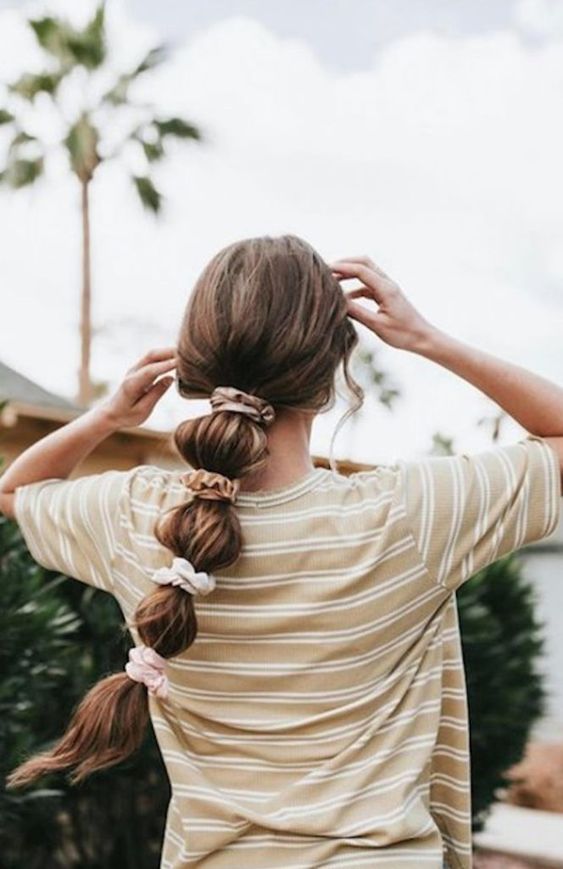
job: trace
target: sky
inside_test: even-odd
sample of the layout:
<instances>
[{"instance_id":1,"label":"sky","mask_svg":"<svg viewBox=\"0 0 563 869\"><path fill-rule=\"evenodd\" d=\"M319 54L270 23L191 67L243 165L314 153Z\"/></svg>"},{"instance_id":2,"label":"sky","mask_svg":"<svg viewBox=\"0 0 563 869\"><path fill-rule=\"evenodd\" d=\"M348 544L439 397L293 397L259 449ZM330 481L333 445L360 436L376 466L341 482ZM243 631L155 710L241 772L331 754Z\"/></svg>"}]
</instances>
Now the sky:
<instances>
[{"instance_id":1,"label":"sky","mask_svg":"<svg viewBox=\"0 0 563 869\"><path fill-rule=\"evenodd\" d=\"M141 86L138 94L166 112L180 114L202 127L206 144L178 146L156 175L166 200L163 216L156 220L139 208L122 165L105 166L92 185L94 316L93 375L116 388L128 367L150 347L173 345L192 285L208 259L224 245L245 236L293 232L309 240L327 260L367 253L391 275L428 320L466 342L561 382L563 370L563 172L563 4L557 0L424 0L274 0L159 0L108 0L108 15L115 70L135 62L151 45L166 40L175 46L171 60ZM29 190L0 194L2 315L0 319L0 359L53 391L72 397L77 379L80 230L77 189L57 149L60 121L46 111L39 125L52 153L46 178ZM402 394L391 412L368 394L363 412L338 433L334 457L378 464L428 452L435 431L453 439L455 452L485 449L491 445L489 430L477 422L499 411L494 403L458 377L423 358L387 346L360 325L360 336ZM93 8L89 0L55 0L49 3L0 1L0 82L10 81L24 69L40 68L41 58L24 24L25 15L53 9L81 19ZM183 418L208 410L206 402L187 402L169 391L146 425L168 430ZM346 407L344 401L314 422L312 453L326 456L334 426ZM502 430L501 442L510 442L526 433L511 420ZM70 92L67 113L79 104Z\"/></svg>"}]
</instances>

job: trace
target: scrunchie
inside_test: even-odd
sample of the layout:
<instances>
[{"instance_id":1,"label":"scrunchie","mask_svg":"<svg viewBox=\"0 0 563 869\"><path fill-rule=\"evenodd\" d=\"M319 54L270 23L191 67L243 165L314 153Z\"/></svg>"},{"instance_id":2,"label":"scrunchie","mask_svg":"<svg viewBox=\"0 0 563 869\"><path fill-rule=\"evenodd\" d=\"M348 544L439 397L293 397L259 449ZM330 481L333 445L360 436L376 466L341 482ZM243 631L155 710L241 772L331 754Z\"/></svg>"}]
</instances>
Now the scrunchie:
<instances>
[{"instance_id":1,"label":"scrunchie","mask_svg":"<svg viewBox=\"0 0 563 869\"><path fill-rule=\"evenodd\" d=\"M168 584L179 587L185 591L194 595L199 594L204 596L210 593L215 588L216 582L213 576L203 571L196 571L194 565L187 559L180 557L174 557L170 567L162 567L155 571L152 576L152 580L157 583L163 585Z\"/></svg>"},{"instance_id":2,"label":"scrunchie","mask_svg":"<svg viewBox=\"0 0 563 869\"><path fill-rule=\"evenodd\" d=\"M213 412L222 411L230 411L248 414L255 421L265 426L269 425L274 421L275 415L274 409L268 401L257 396L232 387L224 386L218 386L213 391L210 398Z\"/></svg>"},{"instance_id":3,"label":"scrunchie","mask_svg":"<svg viewBox=\"0 0 563 869\"><path fill-rule=\"evenodd\" d=\"M240 484L238 479L232 480L221 474L203 469L192 469L180 475L181 482L194 493L195 497L212 500L224 500L233 503L236 499Z\"/></svg>"},{"instance_id":4,"label":"scrunchie","mask_svg":"<svg viewBox=\"0 0 563 869\"><path fill-rule=\"evenodd\" d=\"M164 699L168 696L169 682L164 670L166 659L160 656L153 648L143 645L133 647L129 651L129 660L125 667L125 671L130 678L145 685L150 693Z\"/></svg>"}]
</instances>

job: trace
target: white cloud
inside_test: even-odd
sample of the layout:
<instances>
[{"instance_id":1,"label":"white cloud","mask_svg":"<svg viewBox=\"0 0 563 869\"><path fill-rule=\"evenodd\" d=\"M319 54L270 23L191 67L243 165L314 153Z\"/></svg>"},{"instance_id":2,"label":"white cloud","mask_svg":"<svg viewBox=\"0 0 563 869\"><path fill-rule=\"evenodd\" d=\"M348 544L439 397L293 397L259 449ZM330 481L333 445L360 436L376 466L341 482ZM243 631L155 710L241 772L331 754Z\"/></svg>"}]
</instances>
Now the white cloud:
<instances>
[{"instance_id":1,"label":"white cloud","mask_svg":"<svg viewBox=\"0 0 563 869\"><path fill-rule=\"evenodd\" d=\"M515 6L514 13L515 22L523 31L536 36L547 37L561 36L563 32L563 7L560 0L518 0Z\"/></svg>"},{"instance_id":2,"label":"white cloud","mask_svg":"<svg viewBox=\"0 0 563 869\"><path fill-rule=\"evenodd\" d=\"M206 148L180 147L158 178L168 197L168 212L159 224L140 213L128 184L113 168L100 175L93 189L95 276L95 315L98 322L138 318L156 324L155 339L123 330L123 349L103 341L95 354L95 374L115 379L147 344L173 342L191 283L210 256L225 243L248 235L294 231L309 239L327 259L367 251L397 278L426 316L464 340L560 380L563 258L561 231L563 126L559 100L563 81L563 46L556 40L532 46L521 40L517 30L456 39L423 32L390 44L372 69L341 76L323 67L307 43L281 39L251 19L231 18L218 23L178 50L173 61L142 89L166 111L181 112L203 126L210 140ZM0 326L3 359L53 388L73 390L78 347L73 324L78 312L78 222L75 187L57 166L43 188L0 199L6 244L0 253L0 276L14 296ZM457 449L487 446L485 435L474 426L478 417L495 410L475 389L425 360L382 346L380 359L403 385L405 394L395 414L373 406L356 432L346 426L337 440L336 455L377 462L426 449L436 428L455 437ZM127 20L119 3L111 7L121 51L140 52L158 35ZM27 56L13 13L0 13L0 57L7 66ZM326 453L336 414L317 425L313 450ZM170 397L167 421L196 410Z\"/></svg>"}]
</instances>

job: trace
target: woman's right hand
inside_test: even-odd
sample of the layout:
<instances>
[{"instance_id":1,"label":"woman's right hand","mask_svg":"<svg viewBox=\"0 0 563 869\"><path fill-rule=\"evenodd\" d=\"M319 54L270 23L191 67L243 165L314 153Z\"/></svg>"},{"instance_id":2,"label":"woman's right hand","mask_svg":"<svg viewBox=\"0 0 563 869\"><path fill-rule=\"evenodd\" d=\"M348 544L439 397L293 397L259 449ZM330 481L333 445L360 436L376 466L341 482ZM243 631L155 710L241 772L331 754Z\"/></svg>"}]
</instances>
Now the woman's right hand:
<instances>
[{"instance_id":1,"label":"woman's right hand","mask_svg":"<svg viewBox=\"0 0 563 869\"><path fill-rule=\"evenodd\" d=\"M338 260L329 264L334 276L340 281L355 278L361 282L361 286L344 292L347 298L349 316L365 325L386 343L400 349L415 351L431 336L434 328L415 308L406 297L400 287L380 268L369 257L361 256ZM377 307L374 311L353 301L357 298L366 298L375 302Z\"/></svg>"}]
</instances>

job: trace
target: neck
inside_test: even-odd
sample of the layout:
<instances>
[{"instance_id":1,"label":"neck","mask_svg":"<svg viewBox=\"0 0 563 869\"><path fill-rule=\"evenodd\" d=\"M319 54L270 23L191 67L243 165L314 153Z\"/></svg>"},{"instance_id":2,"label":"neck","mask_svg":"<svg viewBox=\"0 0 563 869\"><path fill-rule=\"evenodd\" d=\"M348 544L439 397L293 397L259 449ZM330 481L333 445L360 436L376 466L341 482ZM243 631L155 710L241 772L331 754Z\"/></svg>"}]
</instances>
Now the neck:
<instances>
[{"instance_id":1,"label":"neck","mask_svg":"<svg viewBox=\"0 0 563 869\"><path fill-rule=\"evenodd\" d=\"M274 489L290 485L314 469L314 465L310 453L310 437L314 415L303 411L288 409L282 409L277 412L275 421L267 429L269 455L267 464L258 471L241 479L240 491L254 491L260 489Z\"/></svg>"}]
</instances>

